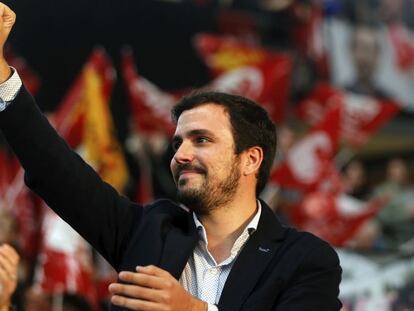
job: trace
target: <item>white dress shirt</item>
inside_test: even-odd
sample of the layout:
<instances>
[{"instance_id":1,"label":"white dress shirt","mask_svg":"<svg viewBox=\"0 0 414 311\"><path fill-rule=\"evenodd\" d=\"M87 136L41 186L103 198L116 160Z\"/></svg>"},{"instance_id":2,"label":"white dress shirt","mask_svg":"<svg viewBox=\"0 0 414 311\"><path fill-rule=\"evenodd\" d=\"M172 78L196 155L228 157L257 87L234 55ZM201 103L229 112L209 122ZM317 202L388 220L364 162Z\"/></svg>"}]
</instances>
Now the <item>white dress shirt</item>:
<instances>
[{"instance_id":1,"label":"white dress shirt","mask_svg":"<svg viewBox=\"0 0 414 311\"><path fill-rule=\"evenodd\" d=\"M205 229L193 212L193 216L199 235L199 240L183 271L179 281L184 288L195 297L208 303L208 311L215 311L219 309L214 305L218 304L221 294L228 276L237 257L250 236L257 228L261 213L261 203L257 201L258 208L256 214L241 234L236 240L231 250L230 256L220 263L217 263L211 254L208 249L208 241Z\"/></svg>"}]
</instances>

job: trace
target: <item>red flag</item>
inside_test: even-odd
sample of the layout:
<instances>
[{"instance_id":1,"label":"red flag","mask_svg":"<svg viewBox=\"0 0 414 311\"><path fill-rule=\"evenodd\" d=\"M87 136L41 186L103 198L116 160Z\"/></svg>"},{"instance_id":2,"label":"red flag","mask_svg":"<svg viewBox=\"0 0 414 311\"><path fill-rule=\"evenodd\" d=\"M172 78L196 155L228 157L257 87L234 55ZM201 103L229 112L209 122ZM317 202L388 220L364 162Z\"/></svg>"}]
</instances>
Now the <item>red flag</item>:
<instances>
[{"instance_id":1,"label":"red flag","mask_svg":"<svg viewBox=\"0 0 414 311\"><path fill-rule=\"evenodd\" d=\"M293 145L287 154L285 160L277 167L272 171L271 180L283 187L293 188L307 192L319 188L324 179L328 176L332 176L332 160L339 146L340 136L340 123L342 111L341 106L334 107L326 114L324 119L316 126L303 138Z\"/></svg>"},{"instance_id":2,"label":"red flag","mask_svg":"<svg viewBox=\"0 0 414 311\"><path fill-rule=\"evenodd\" d=\"M17 163L16 158L9 161L11 169L14 166L13 172L8 176L12 178L8 182L7 186L3 189L2 198L2 206L9 211L14 218L17 226L17 232L16 241L21 251L21 255L28 260L34 260L37 253L38 238L40 218L40 210L36 200L24 185L24 173L21 168L12 163Z\"/></svg>"},{"instance_id":3,"label":"red flag","mask_svg":"<svg viewBox=\"0 0 414 311\"><path fill-rule=\"evenodd\" d=\"M243 42L235 37L229 36L220 36L203 33L199 33L194 39L195 47L200 55L202 56L206 64L211 71L214 78L225 72L245 66L256 66L264 63L268 60L281 55L274 52L271 52L255 44Z\"/></svg>"},{"instance_id":4,"label":"red flag","mask_svg":"<svg viewBox=\"0 0 414 311\"><path fill-rule=\"evenodd\" d=\"M281 124L285 118L285 109L287 104L289 93L289 86L292 67L292 61L290 56L286 54L266 49L257 45L245 43L233 37L216 36L207 34L200 34L195 37L195 45L197 49L214 76L217 80L211 83L210 86L216 87L220 90L244 96L263 104L268 111L274 121Z\"/></svg>"},{"instance_id":5,"label":"red flag","mask_svg":"<svg viewBox=\"0 0 414 311\"><path fill-rule=\"evenodd\" d=\"M325 83L320 83L315 88L311 94L297 106L296 114L302 119L313 125L320 122L332 105L343 105L344 113L341 122L341 135L347 143L354 147L358 147L365 143L371 136L387 122L394 117L401 108L395 101L384 99L379 99L368 96L345 92Z\"/></svg>"},{"instance_id":6,"label":"red flag","mask_svg":"<svg viewBox=\"0 0 414 311\"><path fill-rule=\"evenodd\" d=\"M85 122L85 112L80 104L84 91L85 80L85 75L80 74L63 99L54 113L52 118L52 122L59 133L69 144L72 148L76 148L81 143L82 139L84 122ZM95 48L92 52L87 62L87 66L92 67L100 76L102 80L102 92L106 101L109 102L113 86L116 78L116 74L113 67L104 50L100 48Z\"/></svg>"},{"instance_id":7,"label":"red flag","mask_svg":"<svg viewBox=\"0 0 414 311\"><path fill-rule=\"evenodd\" d=\"M44 292L53 294L63 292L78 293L88 298L91 303L95 302L96 294L93 279L93 268L91 248L75 231L50 209L44 206L45 216L44 214L42 233L43 239L35 275L35 285Z\"/></svg>"},{"instance_id":8,"label":"red flag","mask_svg":"<svg viewBox=\"0 0 414 311\"><path fill-rule=\"evenodd\" d=\"M302 230L311 232L335 246L344 246L346 242L352 239L359 229L365 222L373 217L384 205L383 199L377 199L366 203L351 197L344 194L335 194L328 192L313 192L306 195L298 206L294 207L290 215L290 219L293 224Z\"/></svg>"},{"instance_id":9,"label":"red flag","mask_svg":"<svg viewBox=\"0 0 414 311\"><path fill-rule=\"evenodd\" d=\"M123 75L127 88L134 121L134 124L140 133L144 134L158 133L163 132L171 136L175 128L171 121L170 112L172 107L173 107L179 98L163 91L146 79L138 75L135 65L132 52L129 50L125 49L122 54L122 65Z\"/></svg>"},{"instance_id":10,"label":"red flag","mask_svg":"<svg viewBox=\"0 0 414 311\"><path fill-rule=\"evenodd\" d=\"M395 51L395 61L398 68L402 71L408 71L413 67L414 63L414 40L412 36L404 25L398 23L394 23L389 26L389 35Z\"/></svg>"},{"instance_id":11,"label":"red flag","mask_svg":"<svg viewBox=\"0 0 414 311\"><path fill-rule=\"evenodd\" d=\"M217 91L225 92L246 97L259 103L267 110L270 116L276 123L281 124L285 117L285 104L289 95L288 90L289 79L287 78L290 71L290 62L270 62L255 66L245 66L223 73L210 83L206 88Z\"/></svg>"},{"instance_id":12,"label":"red flag","mask_svg":"<svg viewBox=\"0 0 414 311\"><path fill-rule=\"evenodd\" d=\"M321 2L314 2L310 3L301 1L295 1L290 8L291 14L296 23L291 27L293 40L296 49L304 55L308 56L315 64L318 75L323 78L328 78L330 73L328 62L328 56L329 54L327 50L323 32L323 15Z\"/></svg>"}]
</instances>

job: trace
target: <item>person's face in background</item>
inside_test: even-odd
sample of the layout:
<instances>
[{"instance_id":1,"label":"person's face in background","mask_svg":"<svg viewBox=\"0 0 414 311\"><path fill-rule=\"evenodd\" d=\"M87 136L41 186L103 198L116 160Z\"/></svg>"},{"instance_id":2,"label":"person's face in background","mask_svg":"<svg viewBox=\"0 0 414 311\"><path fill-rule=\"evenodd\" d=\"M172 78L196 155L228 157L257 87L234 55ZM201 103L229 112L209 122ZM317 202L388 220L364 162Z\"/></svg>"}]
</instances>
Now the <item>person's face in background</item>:
<instances>
[{"instance_id":1,"label":"person's face in background","mask_svg":"<svg viewBox=\"0 0 414 311\"><path fill-rule=\"evenodd\" d=\"M382 0L381 2L380 11L380 15L382 19L385 23L391 23L395 22L400 21L402 16L404 4L403 0Z\"/></svg>"},{"instance_id":2,"label":"person's face in background","mask_svg":"<svg viewBox=\"0 0 414 311\"><path fill-rule=\"evenodd\" d=\"M278 134L279 152L281 153L282 157L286 157L287 154L296 141L296 135L295 133L291 128L287 126L282 126L284 127L279 128Z\"/></svg>"},{"instance_id":3,"label":"person's face in background","mask_svg":"<svg viewBox=\"0 0 414 311\"><path fill-rule=\"evenodd\" d=\"M408 183L409 181L409 169L407 163L402 159L398 158L394 158L389 161L387 168L387 179L391 182L395 183L402 186Z\"/></svg>"},{"instance_id":4,"label":"person's face in background","mask_svg":"<svg viewBox=\"0 0 414 311\"><path fill-rule=\"evenodd\" d=\"M355 68L357 76L358 81L364 83L368 84L372 82L377 66L379 56L380 48L378 39L376 31L372 29L365 27L356 28L352 36L351 45L351 54L352 58Z\"/></svg>"},{"instance_id":5,"label":"person's face in background","mask_svg":"<svg viewBox=\"0 0 414 311\"><path fill-rule=\"evenodd\" d=\"M206 214L213 209L230 201L234 196L238 187L240 176L239 159L235 152L235 146L229 116L223 107L215 104L205 104L183 112L178 120L173 145L176 152L171 162L171 169L178 191L179 200L197 213Z\"/></svg>"},{"instance_id":6,"label":"person's face in background","mask_svg":"<svg viewBox=\"0 0 414 311\"><path fill-rule=\"evenodd\" d=\"M0 244L7 243L11 243L15 237L15 228L14 219L13 219L11 214L3 208L0 207Z\"/></svg>"},{"instance_id":7,"label":"person's face in background","mask_svg":"<svg viewBox=\"0 0 414 311\"><path fill-rule=\"evenodd\" d=\"M356 189L362 186L366 183L366 176L365 169L363 165L360 161L352 161L348 166L345 171L345 177L349 187L352 189Z\"/></svg>"}]
</instances>

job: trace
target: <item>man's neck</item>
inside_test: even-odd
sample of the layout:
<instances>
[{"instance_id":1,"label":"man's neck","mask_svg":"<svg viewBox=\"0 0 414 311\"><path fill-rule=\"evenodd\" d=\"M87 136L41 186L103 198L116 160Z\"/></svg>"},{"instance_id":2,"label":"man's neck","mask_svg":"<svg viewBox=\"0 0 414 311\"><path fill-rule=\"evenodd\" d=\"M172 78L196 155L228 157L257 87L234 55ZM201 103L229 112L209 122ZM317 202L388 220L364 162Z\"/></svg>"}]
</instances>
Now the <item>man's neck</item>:
<instances>
[{"instance_id":1,"label":"man's neck","mask_svg":"<svg viewBox=\"0 0 414 311\"><path fill-rule=\"evenodd\" d=\"M218 263L229 257L234 243L255 215L257 211L257 203L256 198L249 199L251 200L238 201L216 209L209 214L199 216L199 219L203 225L206 231L208 242L208 249Z\"/></svg>"}]
</instances>

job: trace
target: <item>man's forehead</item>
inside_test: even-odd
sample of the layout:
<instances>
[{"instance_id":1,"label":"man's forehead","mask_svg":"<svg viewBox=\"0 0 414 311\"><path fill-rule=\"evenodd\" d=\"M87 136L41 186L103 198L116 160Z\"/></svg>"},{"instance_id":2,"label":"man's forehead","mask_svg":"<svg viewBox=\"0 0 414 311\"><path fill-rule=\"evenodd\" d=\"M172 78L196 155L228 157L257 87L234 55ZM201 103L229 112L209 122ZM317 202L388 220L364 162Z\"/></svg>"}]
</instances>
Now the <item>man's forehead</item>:
<instances>
[{"instance_id":1,"label":"man's forehead","mask_svg":"<svg viewBox=\"0 0 414 311\"><path fill-rule=\"evenodd\" d=\"M214 103L207 103L202 105L183 111L178 119L175 133L182 135L185 133L200 131L205 131L216 132L220 130L230 129L230 123L228 114L226 110L223 106L218 105Z\"/></svg>"},{"instance_id":2,"label":"man's forehead","mask_svg":"<svg viewBox=\"0 0 414 311\"><path fill-rule=\"evenodd\" d=\"M181 123L185 122L194 121L201 122L205 121L208 122L213 120L220 121L228 121L229 119L228 113L225 107L215 103L204 103L202 104L190 109L184 110L179 117L177 121L177 127Z\"/></svg>"}]
</instances>

